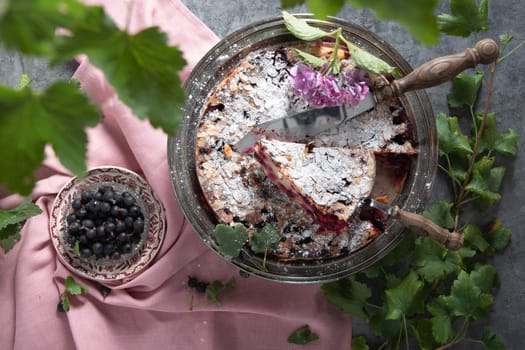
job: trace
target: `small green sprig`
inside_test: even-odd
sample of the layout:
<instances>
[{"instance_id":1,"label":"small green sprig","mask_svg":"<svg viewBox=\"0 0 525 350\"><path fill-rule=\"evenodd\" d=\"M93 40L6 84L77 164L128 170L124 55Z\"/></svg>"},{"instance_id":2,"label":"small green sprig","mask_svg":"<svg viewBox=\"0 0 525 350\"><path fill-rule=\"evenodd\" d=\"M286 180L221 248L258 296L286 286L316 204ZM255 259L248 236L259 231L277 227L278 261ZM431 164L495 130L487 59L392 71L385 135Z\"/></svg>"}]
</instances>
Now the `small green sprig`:
<instances>
[{"instance_id":1,"label":"small green sprig","mask_svg":"<svg viewBox=\"0 0 525 350\"><path fill-rule=\"evenodd\" d=\"M65 283L65 288L64 292L60 294L60 299L56 309L60 312L68 312L71 307L71 303L70 298L77 295L88 294L88 290L82 285L75 281L72 276L68 276L65 280L64 285Z\"/></svg>"},{"instance_id":2,"label":"small green sprig","mask_svg":"<svg viewBox=\"0 0 525 350\"><path fill-rule=\"evenodd\" d=\"M379 74L400 74L397 68L390 65L381 59L375 56L353 44L344 37L342 29L338 28L331 32L327 32L319 28L310 25L306 19L297 18L286 11L282 11L282 14L286 28L295 36L299 39L307 41L317 40L327 37L333 37L335 41L333 53L328 65L326 72L336 75L340 72L340 62L338 56L338 51L341 42L345 44L356 66L357 67L369 72ZM300 51L299 57L310 63L308 59L311 58L306 54ZM322 63L316 60L313 65L318 65Z\"/></svg>"},{"instance_id":3,"label":"small green sprig","mask_svg":"<svg viewBox=\"0 0 525 350\"><path fill-rule=\"evenodd\" d=\"M21 232L22 225L27 219L33 216L39 215L43 211L36 204L32 203L30 199L27 199L16 207L10 210L0 210L0 245L5 253L12 249L15 243L21 239L20 230Z\"/></svg>"},{"instance_id":4,"label":"small green sprig","mask_svg":"<svg viewBox=\"0 0 525 350\"><path fill-rule=\"evenodd\" d=\"M319 339L319 336L310 329L309 325L304 325L293 331L288 338L288 343L290 343L300 345L305 345Z\"/></svg>"},{"instance_id":5,"label":"small green sprig","mask_svg":"<svg viewBox=\"0 0 525 350\"><path fill-rule=\"evenodd\" d=\"M215 237L217 241L219 252L225 256L230 258L234 258L239 256L244 249L247 242L254 253L265 253L269 250L275 248L281 238L281 234L276 228L269 224L265 225L260 232L253 232L250 237L244 225L238 223L234 225L218 224L215 228Z\"/></svg>"}]
</instances>

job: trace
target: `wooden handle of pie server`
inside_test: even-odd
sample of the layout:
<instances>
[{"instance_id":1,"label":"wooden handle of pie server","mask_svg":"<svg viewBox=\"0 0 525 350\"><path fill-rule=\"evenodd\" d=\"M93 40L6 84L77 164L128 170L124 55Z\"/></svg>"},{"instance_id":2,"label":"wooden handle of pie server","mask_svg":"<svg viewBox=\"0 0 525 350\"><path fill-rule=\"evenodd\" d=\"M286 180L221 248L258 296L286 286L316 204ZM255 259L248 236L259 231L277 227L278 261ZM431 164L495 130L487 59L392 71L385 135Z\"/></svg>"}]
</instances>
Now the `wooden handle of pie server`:
<instances>
[{"instance_id":1,"label":"wooden handle of pie server","mask_svg":"<svg viewBox=\"0 0 525 350\"><path fill-rule=\"evenodd\" d=\"M434 240L439 242L451 250L458 250L463 246L464 240L462 235L457 232L452 232L436 224L429 219L421 215L405 211L396 206L393 209L392 217L396 219L405 226L411 227L416 234L423 236L427 236Z\"/></svg>"},{"instance_id":2,"label":"wooden handle of pie server","mask_svg":"<svg viewBox=\"0 0 525 350\"><path fill-rule=\"evenodd\" d=\"M402 78L392 81L390 87L392 96L398 97L409 91L427 88L435 86L450 80L463 71L468 68L473 68L479 64L489 64L496 61L499 55L499 48L496 42L491 39L482 39L476 43L475 48L466 48L463 52L436 58L423 64Z\"/></svg>"}]
</instances>

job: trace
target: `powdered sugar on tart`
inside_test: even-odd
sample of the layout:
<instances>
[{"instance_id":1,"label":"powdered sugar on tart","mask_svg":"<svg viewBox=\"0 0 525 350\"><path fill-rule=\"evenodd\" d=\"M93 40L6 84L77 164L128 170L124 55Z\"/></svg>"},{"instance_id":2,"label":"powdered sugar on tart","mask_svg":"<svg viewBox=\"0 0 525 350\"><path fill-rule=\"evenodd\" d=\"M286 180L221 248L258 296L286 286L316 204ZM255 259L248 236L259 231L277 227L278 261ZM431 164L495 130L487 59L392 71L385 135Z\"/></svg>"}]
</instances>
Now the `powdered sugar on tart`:
<instances>
[{"instance_id":1,"label":"powdered sugar on tart","mask_svg":"<svg viewBox=\"0 0 525 350\"><path fill-rule=\"evenodd\" d=\"M283 260L329 258L349 253L365 245L380 233L380 229L371 221L355 218L346 224L347 229L340 232L324 230L311 213L290 199L275 183L271 181L253 154L239 154L231 147L236 143L257 124L311 108L306 102L294 94L290 72L294 64L289 58L290 48L275 47L247 53L240 63L227 72L222 82L213 88L202 109L197 127L196 146L196 172L204 199L221 223L242 223L250 230L257 230L266 224L271 224L281 232L283 239L271 253ZM415 153L416 146L411 139L410 125L399 100L395 99L377 105L373 110L315 137L312 150L326 148L357 152L356 159L364 159L368 166L375 155L375 169L383 175L385 167L384 160L395 161L399 156L403 163ZM346 187L334 180L334 189L316 197L313 184L301 183L301 177L292 180L301 184L302 194L313 197L320 208L330 208L330 213L339 215L342 221L351 214L356 203L348 201L341 212L327 204L330 200L349 199L335 196L336 188ZM355 194L349 185L345 190L353 199L369 192L369 175L364 175L361 180L363 185L356 186ZM337 160L323 162L327 167ZM338 172L327 168L325 174ZM372 195L376 192L377 185L373 187ZM346 156L349 165L351 157ZM352 174L356 179L360 175Z\"/></svg>"},{"instance_id":2,"label":"powdered sugar on tart","mask_svg":"<svg viewBox=\"0 0 525 350\"><path fill-rule=\"evenodd\" d=\"M371 151L364 149L352 149L336 147L311 147L306 144L263 139L255 146L254 155L261 165L266 174L290 199L312 215L320 226L320 231L330 231L338 233L345 231L355 209L361 199L370 195L373 186L375 175L375 160L374 155Z\"/></svg>"}]
</instances>

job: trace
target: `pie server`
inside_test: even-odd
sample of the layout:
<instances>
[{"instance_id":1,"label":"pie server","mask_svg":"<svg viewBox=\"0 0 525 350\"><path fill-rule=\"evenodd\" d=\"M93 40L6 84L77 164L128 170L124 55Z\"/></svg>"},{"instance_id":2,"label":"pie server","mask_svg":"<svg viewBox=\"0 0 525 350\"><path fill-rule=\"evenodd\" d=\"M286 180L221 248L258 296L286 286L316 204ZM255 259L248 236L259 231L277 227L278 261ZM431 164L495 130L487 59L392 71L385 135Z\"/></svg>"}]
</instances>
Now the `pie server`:
<instances>
[{"instance_id":1,"label":"pie server","mask_svg":"<svg viewBox=\"0 0 525 350\"><path fill-rule=\"evenodd\" d=\"M234 149L241 153L248 153L252 151L254 145L263 137L281 139L289 141L298 141L307 139L372 109L376 103L389 98L401 96L406 92L435 86L450 80L465 69L474 67L478 64L488 64L494 62L499 55L499 47L493 39L482 39L472 48L467 48L463 52L436 58L423 64L402 78L393 81L388 85L375 90L374 93L369 93L357 106L345 105L315 109L302 112L256 125L253 129L234 145Z\"/></svg>"},{"instance_id":2,"label":"pie server","mask_svg":"<svg viewBox=\"0 0 525 350\"><path fill-rule=\"evenodd\" d=\"M464 240L462 235L457 232L452 232L438 225L431 220L421 215L406 211L396 206L392 206L375 200L370 198L365 198L360 201L356 209L355 215L359 215L363 210L376 209L391 218L396 220L406 227L411 228L414 233L421 236L426 236L442 244L449 249L454 250L458 250L463 246Z\"/></svg>"}]
</instances>

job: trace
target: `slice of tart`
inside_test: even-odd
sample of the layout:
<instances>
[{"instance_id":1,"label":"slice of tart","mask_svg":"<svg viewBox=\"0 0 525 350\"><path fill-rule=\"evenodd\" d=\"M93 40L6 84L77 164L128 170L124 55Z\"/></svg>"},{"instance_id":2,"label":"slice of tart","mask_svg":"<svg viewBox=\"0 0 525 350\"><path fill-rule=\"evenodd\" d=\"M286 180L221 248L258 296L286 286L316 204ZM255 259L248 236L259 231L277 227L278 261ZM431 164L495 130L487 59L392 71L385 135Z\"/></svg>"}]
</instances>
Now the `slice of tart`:
<instances>
[{"instance_id":1,"label":"slice of tart","mask_svg":"<svg viewBox=\"0 0 525 350\"><path fill-rule=\"evenodd\" d=\"M370 195L374 183L375 173L375 158L373 152L362 148L356 149L333 147L316 147L306 144L263 139L256 144L254 151L254 156L261 165L268 178L278 186L289 198L311 214L320 226L319 232L334 232L339 233L345 231L360 200Z\"/></svg>"}]
</instances>

